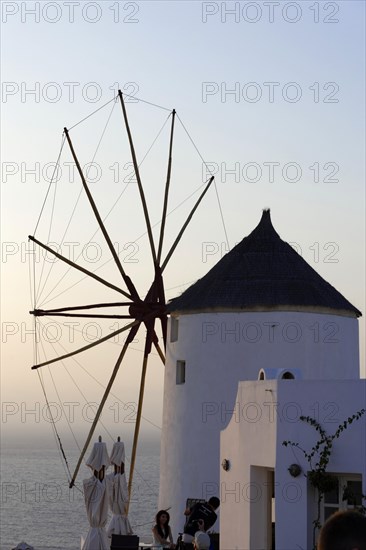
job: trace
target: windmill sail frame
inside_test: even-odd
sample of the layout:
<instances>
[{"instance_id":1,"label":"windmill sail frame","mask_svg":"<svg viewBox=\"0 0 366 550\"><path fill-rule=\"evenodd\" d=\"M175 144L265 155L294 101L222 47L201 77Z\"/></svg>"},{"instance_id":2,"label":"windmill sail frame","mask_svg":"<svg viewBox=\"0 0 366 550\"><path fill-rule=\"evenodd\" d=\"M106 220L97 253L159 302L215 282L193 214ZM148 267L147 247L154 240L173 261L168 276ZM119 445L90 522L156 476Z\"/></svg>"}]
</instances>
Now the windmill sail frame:
<instances>
[{"instance_id":1,"label":"windmill sail frame","mask_svg":"<svg viewBox=\"0 0 366 550\"><path fill-rule=\"evenodd\" d=\"M120 102L136 179L141 200L154 268L154 279L145 298L141 298L132 280L126 273L101 217L83 172L70 136L70 130L64 127L64 134L66 138L86 195L102 233L128 292L98 276L76 263L66 258L34 237L28 236L31 241L73 268L82 272L87 276L121 294L130 301L90 304L79 306L69 306L45 310L35 308L30 312L35 318L46 315L74 317L130 319L130 323L118 330L88 345L56 358L34 365L31 369L37 369L85 351L104 342L125 331L130 331L119 355L97 411L70 482L70 489L74 485L81 464L98 422L104 406L129 346L143 324L146 329L146 334L140 383L138 405L131 458L128 488L130 501L142 413L146 377L149 356L153 345L164 364L167 338L167 324L168 318L163 279L163 273L201 201L213 183L214 175L209 179L164 259L162 258L173 158L173 147L176 111L172 109L167 170L161 223L157 248L154 241L148 208L142 183L123 93L119 89L117 98ZM128 314L124 315L89 313L82 313L82 311L103 308L128 307ZM154 323L159 320L161 325L164 346L161 350Z\"/></svg>"}]
</instances>

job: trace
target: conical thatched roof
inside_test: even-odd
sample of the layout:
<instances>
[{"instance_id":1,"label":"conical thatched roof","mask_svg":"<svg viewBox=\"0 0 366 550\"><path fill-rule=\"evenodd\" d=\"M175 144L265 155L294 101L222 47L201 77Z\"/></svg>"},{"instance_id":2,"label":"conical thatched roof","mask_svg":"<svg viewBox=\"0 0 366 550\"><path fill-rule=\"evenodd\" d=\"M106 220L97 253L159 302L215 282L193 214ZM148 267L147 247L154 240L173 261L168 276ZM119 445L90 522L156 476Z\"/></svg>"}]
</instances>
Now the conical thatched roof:
<instances>
[{"instance_id":1,"label":"conical thatched roof","mask_svg":"<svg viewBox=\"0 0 366 550\"><path fill-rule=\"evenodd\" d=\"M169 312L230 311L246 310L251 311L286 310L309 311L318 311L358 317L362 313L328 283L287 243L282 240L273 227L269 210L264 210L259 224L249 236L245 238L228 253L201 279L191 286L180 296L172 300L169 305Z\"/></svg>"}]
</instances>

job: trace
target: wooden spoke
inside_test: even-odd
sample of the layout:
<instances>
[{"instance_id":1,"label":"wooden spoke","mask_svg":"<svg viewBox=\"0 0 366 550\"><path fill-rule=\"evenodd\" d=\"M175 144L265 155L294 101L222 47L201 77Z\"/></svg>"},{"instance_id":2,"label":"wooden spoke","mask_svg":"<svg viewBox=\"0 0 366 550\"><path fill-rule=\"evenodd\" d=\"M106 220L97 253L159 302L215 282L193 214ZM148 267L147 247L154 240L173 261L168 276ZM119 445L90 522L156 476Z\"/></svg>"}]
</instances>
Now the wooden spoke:
<instances>
[{"instance_id":1,"label":"wooden spoke","mask_svg":"<svg viewBox=\"0 0 366 550\"><path fill-rule=\"evenodd\" d=\"M118 287L112 284L98 276L94 273L88 270L66 258L49 247L39 241L33 236L29 236L29 239L52 254L59 259L78 270L91 277L108 287L122 294L126 297L132 299L131 295L130 295Z\"/></svg>"},{"instance_id":2,"label":"wooden spoke","mask_svg":"<svg viewBox=\"0 0 366 550\"><path fill-rule=\"evenodd\" d=\"M173 108L172 114L172 118L170 138L169 150L169 154L166 183L162 217L160 232L158 251L157 262L159 266L160 264L163 244L166 219L167 210L168 202L170 181L171 177L172 155L173 140L175 119L176 112Z\"/></svg>"},{"instance_id":3,"label":"wooden spoke","mask_svg":"<svg viewBox=\"0 0 366 550\"><path fill-rule=\"evenodd\" d=\"M163 280L160 266L159 268L159 273L158 271L155 281L156 279L157 293L159 298L159 302L165 306L166 306L165 295ZM165 313L164 315L160 317L162 332L164 346L164 350L166 350L167 338L167 314Z\"/></svg>"},{"instance_id":4,"label":"wooden spoke","mask_svg":"<svg viewBox=\"0 0 366 550\"><path fill-rule=\"evenodd\" d=\"M72 488L74 484L77 475L82 461L90 442L103 409L104 405L106 401L121 364L129 345L134 338L138 330L139 326L132 327L127 339L123 347L113 370L112 375L104 392L103 397L99 406L87 438L83 448L76 467L72 478L69 487Z\"/></svg>"},{"instance_id":5,"label":"wooden spoke","mask_svg":"<svg viewBox=\"0 0 366 550\"><path fill-rule=\"evenodd\" d=\"M134 322L127 325L100 339L74 351L59 357L44 362L33 366L32 370L57 362L75 355L87 350L106 341L123 332L135 326L140 324L140 320L135 320Z\"/></svg>"},{"instance_id":6,"label":"wooden spoke","mask_svg":"<svg viewBox=\"0 0 366 550\"><path fill-rule=\"evenodd\" d=\"M84 310L96 308L120 307L126 306L130 306L132 302L116 302L112 303L106 302L108 303L91 304L76 306L57 308L47 310L37 309L29 313L36 315L48 315L52 313L79 310Z\"/></svg>"},{"instance_id":7,"label":"wooden spoke","mask_svg":"<svg viewBox=\"0 0 366 550\"><path fill-rule=\"evenodd\" d=\"M37 314L34 312L29 312L32 313L36 316L44 316L44 315L56 317L69 317L84 318L117 319L133 319L132 315L124 315L94 314L72 313L54 312L46 312L41 314Z\"/></svg>"},{"instance_id":8,"label":"wooden spoke","mask_svg":"<svg viewBox=\"0 0 366 550\"><path fill-rule=\"evenodd\" d=\"M164 344L164 348L166 351L167 337L167 324L168 322L167 315L160 317L163 339Z\"/></svg>"},{"instance_id":9,"label":"wooden spoke","mask_svg":"<svg viewBox=\"0 0 366 550\"><path fill-rule=\"evenodd\" d=\"M157 264L155 267L155 276L154 280L149 289L145 297L145 302L154 301L158 300L160 304L165 306L165 295L161 269Z\"/></svg>"},{"instance_id":10,"label":"wooden spoke","mask_svg":"<svg viewBox=\"0 0 366 550\"><path fill-rule=\"evenodd\" d=\"M209 181L189 215L187 219L179 233L176 239L168 253L161 267L161 272L163 272L172 255L180 240L183 234L193 215L212 183L214 179L214 176L212 176Z\"/></svg>"},{"instance_id":11,"label":"wooden spoke","mask_svg":"<svg viewBox=\"0 0 366 550\"><path fill-rule=\"evenodd\" d=\"M96 218L117 266L128 289L132 296L134 300L139 300L137 292L130 278L126 274L123 268L118 255L115 249L99 213L86 181L76 154L68 132L67 128L64 128L64 130L71 152L79 173L84 188Z\"/></svg>"},{"instance_id":12,"label":"wooden spoke","mask_svg":"<svg viewBox=\"0 0 366 550\"><path fill-rule=\"evenodd\" d=\"M160 358L164 365L166 361L166 358L160 346L157 341L153 341L154 345L160 357Z\"/></svg>"},{"instance_id":13,"label":"wooden spoke","mask_svg":"<svg viewBox=\"0 0 366 550\"><path fill-rule=\"evenodd\" d=\"M130 129L125 105L122 92L119 89L118 93L120 100L122 108L123 115L128 136L129 143L137 182L142 203L149 241L154 263L156 265L157 260L154 242L153 238L151 225L145 197L141 180L140 175L139 169L136 157L132 136Z\"/></svg>"},{"instance_id":14,"label":"wooden spoke","mask_svg":"<svg viewBox=\"0 0 366 550\"><path fill-rule=\"evenodd\" d=\"M129 477L128 485L128 489L129 499L127 507L127 514L129 506L131 497L133 478L136 456L138 441L141 419L145 385L148 357L149 354L146 351L146 345L145 350L142 368L139 395L138 406L135 426L131 459ZM147 343L149 336L149 329L146 338L146 343Z\"/></svg>"},{"instance_id":15,"label":"wooden spoke","mask_svg":"<svg viewBox=\"0 0 366 550\"><path fill-rule=\"evenodd\" d=\"M164 365L166 356L168 317L163 279L163 272L171 258L195 212L214 180L214 175L204 184L204 188L169 250L163 262L162 261L172 170L175 123L177 114L173 108L171 122L164 197L158 243L156 249L145 195L123 94L120 89L118 93L141 202L154 266L154 279L145 297L141 299L134 284L125 271L95 202L75 151L68 129L64 128L65 135L85 192L90 205L110 252L126 286L128 291L122 289L58 253L49 246L39 241L33 236L29 236L30 240L63 262L109 288L121 294L130 301L126 302L108 302L43 309L35 309L30 312L35 317L51 316L58 317L105 319L131 319L127 325L82 347L58 357L34 365L31 369L37 369L72 357L110 340L123 332L128 331L126 339L115 363L110 378L104 391L69 485L73 487L80 468L113 385L128 348L142 324L146 326L146 335L139 391L137 412L133 440L128 487L128 501L125 512L129 510L142 415L148 361L153 345ZM154 325L159 319L161 324L163 346L159 341ZM106 309L129 306L128 311Z\"/></svg>"}]
</instances>

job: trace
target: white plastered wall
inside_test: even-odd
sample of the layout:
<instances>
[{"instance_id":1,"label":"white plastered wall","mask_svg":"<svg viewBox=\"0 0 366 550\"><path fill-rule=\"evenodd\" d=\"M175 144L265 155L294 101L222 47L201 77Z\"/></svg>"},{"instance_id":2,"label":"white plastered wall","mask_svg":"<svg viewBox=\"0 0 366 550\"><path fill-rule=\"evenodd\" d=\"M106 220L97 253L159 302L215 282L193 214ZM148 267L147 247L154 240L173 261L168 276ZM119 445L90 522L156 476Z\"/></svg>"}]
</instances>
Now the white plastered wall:
<instances>
[{"instance_id":1,"label":"white plastered wall","mask_svg":"<svg viewBox=\"0 0 366 550\"><path fill-rule=\"evenodd\" d=\"M308 489L307 479L303 474L295 478L289 476L288 467L297 462L305 473L309 468L301 452L281 444L286 440L297 442L307 451L318 441L317 432L299 419L300 415L316 417L328 434L334 433L340 423L359 410L366 407L366 380L328 381L304 381L288 380L283 381L240 382L238 389L239 410L245 411L246 404L251 400L261 414L257 422L249 421L245 414L241 414L239 422L233 417L229 425L221 434L221 459L225 458L230 461L230 469L227 473L221 469L220 478L220 487L246 487L250 484L254 498L249 498L246 490L237 500L227 492L222 494L220 537L222 550L258 550L264 547L260 535L263 530L263 511L266 507L266 482L264 477L256 478L262 467L275 468L275 492L276 548L291 550L295 548L312 548L312 522L316 515L314 496ZM328 471L338 474L362 474L363 492L366 495L366 416L348 427L334 444ZM257 491L262 482L262 493ZM259 493L263 501L257 499Z\"/></svg>"},{"instance_id":2,"label":"white plastered wall","mask_svg":"<svg viewBox=\"0 0 366 550\"><path fill-rule=\"evenodd\" d=\"M183 511L187 497L207 498L218 493L220 469L220 431L226 427L233 412L238 415L235 403L238 381L243 380L256 380L261 367L301 369L303 379L357 378L359 374L358 335L358 321L354 318L316 313L274 311L276 312L213 313L180 315L178 341L171 343L168 336L167 357L165 371L160 474L159 508L170 507L172 528L175 536L182 529L184 522ZM186 382L180 386L176 384L176 360L184 360L186 364ZM256 413L248 408L248 414Z\"/></svg>"}]
</instances>

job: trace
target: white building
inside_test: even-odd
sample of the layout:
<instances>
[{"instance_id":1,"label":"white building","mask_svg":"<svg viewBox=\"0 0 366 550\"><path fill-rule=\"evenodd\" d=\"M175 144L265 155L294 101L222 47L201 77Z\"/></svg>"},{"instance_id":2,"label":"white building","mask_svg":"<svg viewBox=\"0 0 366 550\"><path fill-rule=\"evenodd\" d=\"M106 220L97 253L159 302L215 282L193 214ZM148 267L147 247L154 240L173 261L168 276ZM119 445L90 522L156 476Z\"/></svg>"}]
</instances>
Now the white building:
<instances>
[{"instance_id":1,"label":"white building","mask_svg":"<svg viewBox=\"0 0 366 550\"><path fill-rule=\"evenodd\" d=\"M309 452L320 438L314 428L299 420L300 415L314 417L330 436L335 433L339 424L366 406L366 380L267 380L240 382L236 399L236 414L221 435L221 462L227 461L226 471L221 467L220 493L221 500L220 549L225 550L293 550L298 549L311 550L313 546L313 522L317 517L317 494L305 475L311 469L301 450L283 446L283 442L289 440L299 444L305 450ZM356 498L357 505L361 503L360 494L366 494L366 415L353 422L334 442L327 472L333 474L338 480L338 488L326 495L320 510L320 524L334 511L353 507L354 500L343 500L346 487ZM301 472L295 477L290 476L289 467L294 464L301 466ZM275 546L272 538L275 531Z\"/></svg>"},{"instance_id":2,"label":"white building","mask_svg":"<svg viewBox=\"0 0 366 550\"><path fill-rule=\"evenodd\" d=\"M218 262L214 268L169 305L171 314L165 373L159 504L161 508L170 507L174 535L182 528L186 497L207 498L220 493L220 433L237 414L238 381L257 381L262 368L264 379L273 376L309 380L359 379L358 310L311 268L274 230L267 209L256 229ZM251 439L233 441L229 436L230 450L233 444L251 446ZM271 452L269 442L264 448Z\"/></svg>"}]
</instances>

